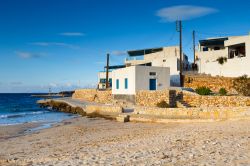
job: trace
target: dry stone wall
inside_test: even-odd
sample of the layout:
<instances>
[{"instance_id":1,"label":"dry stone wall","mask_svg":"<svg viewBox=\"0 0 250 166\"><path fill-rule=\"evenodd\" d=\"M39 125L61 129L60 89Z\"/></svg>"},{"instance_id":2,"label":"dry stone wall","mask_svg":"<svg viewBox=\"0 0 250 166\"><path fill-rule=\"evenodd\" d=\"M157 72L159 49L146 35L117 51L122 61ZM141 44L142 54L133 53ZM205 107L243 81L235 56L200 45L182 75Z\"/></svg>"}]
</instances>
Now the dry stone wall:
<instances>
[{"instance_id":1,"label":"dry stone wall","mask_svg":"<svg viewBox=\"0 0 250 166\"><path fill-rule=\"evenodd\" d=\"M221 89L219 88L224 88L230 93L237 93L235 89L233 87L233 82L235 78L225 77L213 77L205 75L185 75L184 83L184 87L187 87L195 89L199 87L206 86L204 87L209 87L212 91L217 92Z\"/></svg>"},{"instance_id":2,"label":"dry stone wall","mask_svg":"<svg viewBox=\"0 0 250 166\"><path fill-rule=\"evenodd\" d=\"M193 93L187 92L183 92L183 101L184 101L190 105L190 106L195 107L233 107L246 106L250 106L250 97L240 96L203 96Z\"/></svg>"},{"instance_id":3,"label":"dry stone wall","mask_svg":"<svg viewBox=\"0 0 250 166\"><path fill-rule=\"evenodd\" d=\"M161 90L153 91L145 90L141 90L136 93L136 105L143 106L155 106L162 101L164 101L170 105L171 107L175 107L176 104L175 99L176 92L173 90Z\"/></svg>"},{"instance_id":4,"label":"dry stone wall","mask_svg":"<svg viewBox=\"0 0 250 166\"><path fill-rule=\"evenodd\" d=\"M106 104L107 103L111 103L112 101L112 95L111 90L101 91L94 89L78 89L80 90L76 90L72 97L74 99L79 99L91 102L102 103Z\"/></svg>"},{"instance_id":5,"label":"dry stone wall","mask_svg":"<svg viewBox=\"0 0 250 166\"><path fill-rule=\"evenodd\" d=\"M250 118L250 107L226 107L228 108L222 107L216 107L196 108L166 108L146 107L136 107L135 109L135 113L138 114L149 115L153 115L162 117L170 119L213 119L215 120L220 119L241 118Z\"/></svg>"}]
</instances>

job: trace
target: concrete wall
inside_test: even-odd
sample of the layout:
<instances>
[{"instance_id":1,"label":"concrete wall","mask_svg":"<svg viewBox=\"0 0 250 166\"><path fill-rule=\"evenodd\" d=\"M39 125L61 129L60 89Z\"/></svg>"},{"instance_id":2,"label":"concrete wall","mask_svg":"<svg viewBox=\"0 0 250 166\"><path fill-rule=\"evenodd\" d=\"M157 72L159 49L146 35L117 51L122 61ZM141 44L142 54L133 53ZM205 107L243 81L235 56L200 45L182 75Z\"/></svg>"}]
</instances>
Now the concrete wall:
<instances>
[{"instance_id":1,"label":"concrete wall","mask_svg":"<svg viewBox=\"0 0 250 166\"><path fill-rule=\"evenodd\" d=\"M246 56L244 57L235 57L231 59L226 59L228 60L222 65L221 65L215 60L220 57L226 57L228 58L228 47L222 50L205 51L205 52L200 51L198 52L198 56L200 60L196 61L199 67L199 73L211 74L213 76L217 76L233 77L237 77L241 76L245 74L250 75L250 36L241 36L243 37L238 37L230 38L229 40L225 41L225 46L228 46L238 44L245 43L246 49Z\"/></svg>"},{"instance_id":2,"label":"concrete wall","mask_svg":"<svg viewBox=\"0 0 250 166\"><path fill-rule=\"evenodd\" d=\"M112 85L113 83L112 90L112 94L116 95L119 94L123 94L132 95L136 94L137 91L142 90L149 90L149 79L154 77L157 81L157 90L159 90L167 88L170 86L170 79L169 72L170 74L170 69L165 67L161 67L141 66L130 66L132 67L127 67L122 69L118 69L113 71L113 76ZM128 78L128 89L125 89L125 78ZM119 89L116 88L116 80L119 79ZM149 72L156 72L156 76L150 76Z\"/></svg>"}]
</instances>

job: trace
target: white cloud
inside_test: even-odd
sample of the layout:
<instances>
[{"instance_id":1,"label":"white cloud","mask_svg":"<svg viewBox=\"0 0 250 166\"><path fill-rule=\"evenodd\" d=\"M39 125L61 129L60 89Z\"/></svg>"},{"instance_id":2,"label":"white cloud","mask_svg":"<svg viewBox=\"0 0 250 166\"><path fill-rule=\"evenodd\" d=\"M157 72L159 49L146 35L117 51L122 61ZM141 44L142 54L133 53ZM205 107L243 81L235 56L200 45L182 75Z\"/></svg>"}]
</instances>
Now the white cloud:
<instances>
[{"instance_id":1,"label":"white cloud","mask_svg":"<svg viewBox=\"0 0 250 166\"><path fill-rule=\"evenodd\" d=\"M111 54L114 55L118 56L125 55L128 53L125 51L120 51L114 50L116 51L112 51Z\"/></svg>"},{"instance_id":2,"label":"white cloud","mask_svg":"<svg viewBox=\"0 0 250 166\"><path fill-rule=\"evenodd\" d=\"M85 36L85 34L80 32L66 32L58 34L62 36L74 37Z\"/></svg>"},{"instance_id":3,"label":"white cloud","mask_svg":"<svg viewBox=\"0 0 250 166\"><path fill-rule=\"evenodd\" d=\"M21 58L23 59L38 58L39 58L45 55L46 54L40 53L35 53L29 52L19 51L14 52Z\"/></svg>"},{"instance_id":4,"label":"white cloud","mask_svg":"<svg viewBox=\"0 0 250 166\"><path fill-rule=\"evenodd\" d=\"M158 11L157 11L156 15L160 17L164 22L172 22L178 20L189 20L207 15L218 12L218 10L213 8L207 7L198 6L186 5L182 5L178 6L174 6L161 9Z\"/></svg>"},{"instance_id":5,"label":"white cloud","mask_svg":"<svg viewBox=\"0 0 250 166\"><path fill-rule=\"evenodd\" d=\"M60 42L32 42L34 43L30 43L33 45L46 47L51 46L53 46L66 47L74 49L78 49L80 47L72 44L71 44Z\"/></svg>"}]
</instances>

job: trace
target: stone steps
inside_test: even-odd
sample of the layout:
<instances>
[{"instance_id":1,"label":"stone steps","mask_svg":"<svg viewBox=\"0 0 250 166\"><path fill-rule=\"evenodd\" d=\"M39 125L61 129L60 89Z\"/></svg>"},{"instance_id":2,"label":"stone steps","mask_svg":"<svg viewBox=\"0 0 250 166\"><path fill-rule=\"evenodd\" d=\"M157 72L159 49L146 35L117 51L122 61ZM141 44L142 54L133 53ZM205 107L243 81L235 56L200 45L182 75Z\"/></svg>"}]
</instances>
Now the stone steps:
<instances>
[{"instance_id":1,"label":"stone steps","mask_svg":"<svg viewBox=\"0 0 250 166\"><path fill-rule=\"evenodd\" d=\"M177 107L180 108L187 108L191 107L189 104L184 101L181 100L176 102L177 103Z\"/></svg>"}]
</instances>

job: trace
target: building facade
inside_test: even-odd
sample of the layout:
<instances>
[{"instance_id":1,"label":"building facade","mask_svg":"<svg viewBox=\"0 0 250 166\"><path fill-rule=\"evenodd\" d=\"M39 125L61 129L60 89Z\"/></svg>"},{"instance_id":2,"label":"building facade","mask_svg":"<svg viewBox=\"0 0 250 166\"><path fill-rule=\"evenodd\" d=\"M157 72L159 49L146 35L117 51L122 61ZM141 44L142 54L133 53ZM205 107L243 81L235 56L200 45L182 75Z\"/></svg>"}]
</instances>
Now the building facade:
<instances>
[{"instance_id":1,"label":"building facade","mask_svg":"<svg viewBox=\"0 0 250 166\"><path fill-rule=\"evenodd\" d=\"M117 69L121 68L124 68L132 66L143 66L160 67L164 67L162 68L168 67L170 70L170 82L171 86L179 86L180 82L180 78L179 74L180 70L180 57L179 46L173 46L169 47L164 47L145 49L128 51L128 56L125 60L124 65L118 66L110 66L109 68L111 72L109 72L109 79L112 80L113 76L113 71L114 73ZM99 72L98 77L98 88L101 89L105 89L106 87L105 83L106 79L106 73L104 72ZM183 70L189 70L189 66L188 57L184 54L182 55L183 63ZM110 85L113 86L114 81L113 80L112 83L110 81Z\"/></svg>"},{"instance_id":2,"label":"building facade","mask_svg":"<svg viewBox=\"0 0 250 166\"><path fill-rule=\"evenodd\" d=\"M125 65L127 66L142 65L160 67L169 67L170 69L170 81L172 86L178 86L180 83L180 78L179 74L180 70L180 57L179 46L172 46L170 47L165 47L149 49L148 49L129 51L128 52L129 57L125 60ZM183 53L182 57L183 61L183 70L189 70L190 66L189 65L188 57Z\"/></svg>"},{"instance_id":3,"label":"building facade","mask_svg":"<svg viewBox=\"0 0 250 166\"><path fill-rule=\"evenodd\" d=\"M145 66L141 66L137 65L119 69L112 71L112 94L115 95L135 95L137 91L142 90L160 90L165 89L170 87L170 68L166 67L159 67Z\"/></svg>"},{"instance_id":4,"label":"building facade","mask_svg":"<svg viewBox=\"0 0 250 166\"><path fill-rule=\"evenodd\" d=\"M213 38L204 40L200 40L199 45L198 58L197 62L198 68L198 72L202 74L209 74L213 76L237 77L244 75L250 76L250 35L245 36L238 36L218 38ZM225 60L223 64L220 64L218 61L222 56Z\"/></svg>"}]
</instances>

